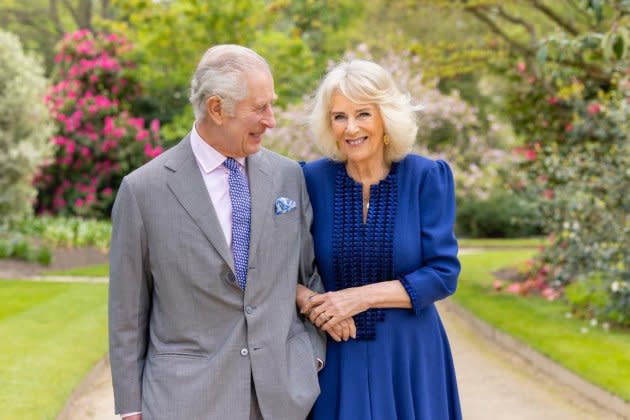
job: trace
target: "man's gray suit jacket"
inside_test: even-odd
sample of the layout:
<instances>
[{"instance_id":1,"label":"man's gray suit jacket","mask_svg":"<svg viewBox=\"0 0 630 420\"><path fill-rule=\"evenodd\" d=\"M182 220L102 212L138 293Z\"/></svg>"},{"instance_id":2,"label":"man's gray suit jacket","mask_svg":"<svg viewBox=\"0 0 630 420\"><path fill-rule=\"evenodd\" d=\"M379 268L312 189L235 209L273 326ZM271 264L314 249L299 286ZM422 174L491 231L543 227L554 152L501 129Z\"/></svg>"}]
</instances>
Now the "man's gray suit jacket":
<instances>
[{"instance_id":1,"label":"man's gray suit jacket","mask_svg":"<svg viewBox=\"0 0 630 420\"><path fill-rule=\"evenodd\" d=\"M245 292L236 285L233 259L190 145L190 140L188 136L179 144L125 177L117 195L112 214L113 226L110 256L109 318L110 356L117 414L142 411L145 419L194 419L247 420L250 414L251 382L253 378L261 412L266 419L304 420L319 393L316 358L325 359L325 338L310 324L301 319L296 311L295 295L298 282L320 292L323 287L315 267L311 233L312 212L301 169L297 163L264 149L246 159L251 195L251 226L249 268ZM296 209L276 215L274 202L282 196L295 201Z\"/></svg>"}]
</instances>

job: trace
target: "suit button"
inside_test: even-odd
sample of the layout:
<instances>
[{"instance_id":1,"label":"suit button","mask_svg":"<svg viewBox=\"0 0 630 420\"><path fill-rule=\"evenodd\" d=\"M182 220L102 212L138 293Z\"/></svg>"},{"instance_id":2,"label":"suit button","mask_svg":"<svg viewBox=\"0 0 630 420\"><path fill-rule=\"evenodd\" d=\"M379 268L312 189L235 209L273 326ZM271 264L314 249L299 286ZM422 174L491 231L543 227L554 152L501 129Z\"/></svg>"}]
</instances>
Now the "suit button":
<instances>
[{"instance_id":1,"label":"suit button","mask_svg":"<svg viewBox=\"0 0 630 420\"><path fill-rule=\"evenodd\" d=\"M235 282L236 280L234 273L230 271L228 274L228 280L231 282Z\"/></svg>"},{"instance_id":2,"label":"suit button","mask_svg":"<svg viewBox=\"0 0 630 420\"><path fill-rule=\"evenodd\" d=\"M247 307L246 305L245 312L248 314L252 314L254 312L254 308L248 305Z\"/></svg>"},{"instance_id":3,"label":"suit button","mask_svg":"<svg viewBox=\"0 0 630 420\"><path fill-rule=\"evenodd\" d=\"M241 356L246 357L249 353L248 349L246 348L242 348L240 352Z\"/></svg>"}]
</instances>

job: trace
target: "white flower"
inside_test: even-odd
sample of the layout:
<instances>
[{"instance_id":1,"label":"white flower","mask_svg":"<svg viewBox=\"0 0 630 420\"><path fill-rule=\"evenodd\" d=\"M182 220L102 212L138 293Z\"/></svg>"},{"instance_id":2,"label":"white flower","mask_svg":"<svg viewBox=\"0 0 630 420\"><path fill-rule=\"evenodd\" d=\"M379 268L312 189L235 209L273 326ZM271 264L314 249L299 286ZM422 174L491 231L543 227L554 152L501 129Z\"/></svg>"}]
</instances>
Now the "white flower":
<instances>
[{"instance_id":1,"label":"white flower","mask_svg":"<svg viewBox=\"0 0 630 420\"><path fill-rule=\"evenodd\" d=\"M572 313L568 312L565 313L565 318L569 319L572 318L573 314L572 316Z\"/></svg>"},{"instance_id":2,"label":"white flower","mask_svg":"<svg viewBox=\"0 0 630 420\"><path fill-rule=\"evenodd\" d=\"M582 327L580 330L581 333L584 334L588 333L589 329L586 327Z\"/></svg>"},{"instance_id":3,"label":"white flower","mask_svg":"<svg viewBox=\"0 0 630 420\"><path fill-rule=\"evenodd\" d=\"M609 331L610 327L610 324L608 322L604 322L602 325L602 327L605 331Z\"/></svg>"},{"instance_id":4,"label":"white flower","mask_svg":"<svg viewBox=\"0 0 630 420\"><path fill-rule=\"evenodd\" d=\"M596 327L598 323L597 319L594 318L590 320L590 324L592 327Z\"/></svg>"},{"instance_id":5,"label":"white flower","mask_svg":"<svg viewBox=\"0 0 630 420\"><path fill-rule=\"evenodd\" d=\"M621 286L619 281L615 281L611 284L611 288L612 292L616 293L617 292L620 290Z\"/></svg>"}]
</instances>

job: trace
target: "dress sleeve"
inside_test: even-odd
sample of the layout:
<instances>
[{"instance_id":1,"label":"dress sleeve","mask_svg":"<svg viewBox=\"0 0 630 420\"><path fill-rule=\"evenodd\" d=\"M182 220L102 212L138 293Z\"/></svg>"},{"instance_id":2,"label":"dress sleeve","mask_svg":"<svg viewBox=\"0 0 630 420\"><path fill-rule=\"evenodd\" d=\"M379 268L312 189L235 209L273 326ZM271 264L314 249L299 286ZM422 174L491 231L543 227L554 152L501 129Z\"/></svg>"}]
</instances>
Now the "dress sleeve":
<instances>
[{"instance_id":1,"label":"dress sleeve","mask_svg":"<svg viewBox=\"0 0 630 420\"><path fill-rule=\"evenodd\" d=\"M427 306L454 293L457 286L457 280L460 270L460 264L457 257L458 247L453 229L455 217L455 205L454 182L452 173L446 162L438 160L428 172L419 190L422 264L418 269L404 275L399 279L409 295L414 313L418 314Z\"/></svg>"}]
</instances>

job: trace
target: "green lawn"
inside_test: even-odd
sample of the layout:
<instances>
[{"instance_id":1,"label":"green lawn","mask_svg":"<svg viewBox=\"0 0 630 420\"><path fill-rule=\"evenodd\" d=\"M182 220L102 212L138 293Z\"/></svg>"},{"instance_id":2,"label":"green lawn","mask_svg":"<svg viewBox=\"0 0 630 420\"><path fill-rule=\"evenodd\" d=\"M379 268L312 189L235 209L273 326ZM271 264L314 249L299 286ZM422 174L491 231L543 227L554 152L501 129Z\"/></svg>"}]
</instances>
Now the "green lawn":
<instances>
[{"instance_id":1,"label":"green lawn","mask_svg":"<svg viewBox=\"0 0 630 420\"><path fill-rule=\"evenodd\" d=\"M505 249L506 248L536 248L545 244L546 240L545 238L527 238L505 239L490 238L474 239L458 238L458 243L461 248L472 248L472 247Z\"/></svg>"},{"instance_id":2,"label":"green lawn","mask_svg":"<svg viewBox=\"0 0 630 420\"><path fill-rule=\"evenodd\" d=\"M49 270L44 273L44 275L69 276L101 277L109 277L109 264L100 264L96 265L77 267L72 269L66 270Z\"/></svg>"},{"instance_id":3,"label":"green lawn","mask_svg":"<svg viewBox=\"0 0 630 420\"><path fill-rule=\"evenodd\" d=\"M106 323L107 295L107 284L52 283L21 281L0 281L0 375L0 417L8 419L54 419L65 403L73 389L107 351Z\"/></svg>"},{"instance_id":4,"label":"green lawn","mask_svg":"<svg viewBox=\"0 0 630 420\"><path fill-rule=\"evenodd\" d=\"M508 250L487 252L460 256L463 268L458 290L454 297L455 301L471 311L475 315L505 332L524 341L532 347L586 379L630 402L630 331L613 331L607 332L599 326L591 327L588 321L566 317L570 307L563 301L549 302L537 297L520 297L495 292L492 288L493 277L491 272L499 268L521 262L531 256L533 251ZM584 327L589 331L583 332Z\"/></svg>"}]
</instances>

